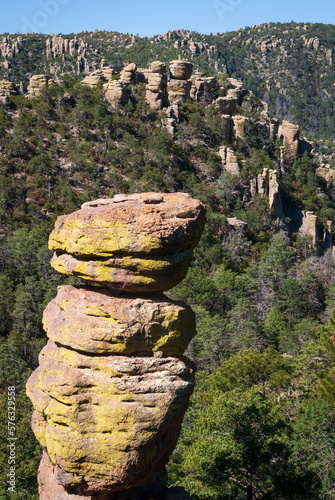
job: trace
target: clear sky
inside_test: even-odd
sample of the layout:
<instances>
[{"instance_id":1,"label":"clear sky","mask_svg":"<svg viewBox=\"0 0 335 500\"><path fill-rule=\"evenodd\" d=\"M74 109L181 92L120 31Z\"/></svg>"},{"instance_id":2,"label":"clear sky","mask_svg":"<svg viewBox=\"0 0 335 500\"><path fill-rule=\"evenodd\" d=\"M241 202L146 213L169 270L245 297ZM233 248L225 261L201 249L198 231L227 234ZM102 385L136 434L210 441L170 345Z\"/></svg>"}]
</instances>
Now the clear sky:
<instances>
[{"instance_id":1,"label":"clear sky","mask_svg":"<svg viewBox=\"0 0 335 500\"><path fill-rule=\"evenodd\" d=\"M1 0L0 33L24 33L33 31L37 33L75 33L84 30L91 31L95 29L137 34L141 36L151 36L180 28L194 30L205 34L236 30L241 27L270 22L316 22L335 24L335 0L178 0L39 0Z\"/></svg>"}]
</instances>

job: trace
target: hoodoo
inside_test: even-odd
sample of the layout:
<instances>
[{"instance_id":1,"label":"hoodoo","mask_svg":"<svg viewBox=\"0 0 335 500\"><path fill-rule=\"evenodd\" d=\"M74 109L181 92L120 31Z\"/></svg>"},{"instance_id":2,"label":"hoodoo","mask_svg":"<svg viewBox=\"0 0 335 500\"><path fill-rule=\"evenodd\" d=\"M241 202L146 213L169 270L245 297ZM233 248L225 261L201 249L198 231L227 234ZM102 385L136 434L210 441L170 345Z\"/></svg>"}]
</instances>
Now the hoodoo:
<instances>
[{"instance_id":1,"label":"hoodoo","mask_svg":"<svg viewBox=\"0 0 335 500\"><path fill-rule=\"evenodd\" d=\"M195 319L192 310L183 303L171 301L162 292L174 286L184 278L204 225L205 209L200 202L183 193L166 194L147 193L130 195L117 195L113 199L99 200L84 204L81 210L58 218L48 244L55 253L51 264L62 273L82 277L90 282L87 287L59 286L57 295L45 309L43 321L49 339L39 358L39 366L27 382L27 392L34 405L33 430L44 450L39 472L39 491L41 500L90 499L102 500L187 499L189 494L179 488L167 489L165 466L177 442L181 425L194 384L193 364L182 355L195 333Z\"/></svg>"}]
</instances>

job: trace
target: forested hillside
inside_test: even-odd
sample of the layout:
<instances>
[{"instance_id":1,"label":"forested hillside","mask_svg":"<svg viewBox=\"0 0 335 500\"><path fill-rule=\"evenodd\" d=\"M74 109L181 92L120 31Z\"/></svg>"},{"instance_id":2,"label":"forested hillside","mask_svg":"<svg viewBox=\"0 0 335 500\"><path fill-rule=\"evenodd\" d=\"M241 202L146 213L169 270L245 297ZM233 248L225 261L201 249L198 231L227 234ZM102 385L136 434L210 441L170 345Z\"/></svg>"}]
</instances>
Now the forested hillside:
<instances>
[{"instance_id":1,"label":"forested hillside","mask_svg":"<svg viewBox=\"0 0 335 500\"><path fill-rule=\"evenodd\" d=\"M179 57L192 61L198 69L214 74L224 71L231 77L242 79L244 86L269 104L270 112L300 125L305 133L313 134L317 138L333 138L335 133L334 112L334 96L335 66L334 57L335 29L333 25L293 23L286 24L274 23L249 27L233 32L204 35L193 31L179 30L150 38L114 32L97 31L66 35L14 35L4 34L0 46L0 79L9 79L26 87L30 76L41 73L56 77L66 74L78 75L82 78L100 64L102 58L119 72L127 63L133 62L143 68L156 59L166 62Z\"/></svg>"},{"instance_id":2,"label":"forested hillside","mask_svg":"<svg viewBox=\"0 0 335 500\"><path fill-rule=\"evenodd\" d=\"M170 483L184 486L196 499L332 499L335 494L335 349L331 339L335 334L335 258L332 248L332 223L335 219L334 170L321 167L324 158L303 139L299 138L298 126L275 118L300 117L298 121L304 130L332 137L332 94L320 105L322 90L315 76L309 79L302 73L299 81L321 113L329 113L329 119L313 121L313 108L304 107L305 97L298 100L299 86L289 80L287 85L275 75L287 93L271 94L261 82L270 79L268 62L278 48L264 53L249 49L259 36L281 36L279 47L289 47L293 29L299 39L319 36L319 48L300 42L314 62L329 50L334 27L295 24L248 28L239 32L205 37L185 31L151 40L116 34L114 48L107 33L81 34L76 37L90 43L85 56L90 64L103 58L120 71L126 61L144 65L155 57L168 61L179 53L206 70L216 66L218 87L210 104L205 93L176 106L172 127L164 109L153 109L147 102L144 82L130 83L126 100L117 103L108 101L101 82L92 87L81 84L81 75L66 74L65 64L76 64L77 53L44 57L45 37L34 35L23 37L15 54L7 58L8 68L2 67L2 76L27 84L23 73L50 72L51 63L59 80L32 96L10 95L0 107L0 306L1 412L5 414L8 386L16 386L18 393L17 427L18 445L17 493L10 496L6 490L7 441L0 443L0 498L38 499L36 477L41 451L30 429L31 406L24 393L25 381L38 364L37 355L46 341L41 322L42 310L55 295L58 284L77 284L79 279L63 277L51 269L47 240L57 216L78 209L83 202L120 193L155 191L186 191L207 205L207 225L186 279L168 293L171 298L186 301L196 311L198 332L187 353L197 366L197 387L185 420L180 440L169 466ZM243 97L229 116L220 107L231 91ZM298 105L284 111L284 99L297 99ZM246 56L256 55L252 72L247 63ZM231 75L246 79L244 89ZM270 101L270 111L257 94ZM3 436L7 435L6 422L1 422ZM209 46L194 49L191 42ZM7 35L7 44L18 36ZM329 77L333 67L328 63Z\"/></svg>"}]
</instances>

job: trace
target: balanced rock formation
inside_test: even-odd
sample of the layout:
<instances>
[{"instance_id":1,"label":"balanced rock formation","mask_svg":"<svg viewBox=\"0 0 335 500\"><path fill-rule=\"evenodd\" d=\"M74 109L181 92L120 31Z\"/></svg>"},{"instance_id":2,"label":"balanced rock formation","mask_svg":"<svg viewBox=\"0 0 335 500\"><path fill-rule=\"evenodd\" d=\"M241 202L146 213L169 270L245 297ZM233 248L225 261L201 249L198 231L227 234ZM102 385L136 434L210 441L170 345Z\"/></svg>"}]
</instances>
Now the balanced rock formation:
<instances>
[{"instance_id":1,"label":"balanced rock formation","mask_svg":"<svg viewBox=\"0 0 335 500\"><path fill-rule=\"evenodd\" d=\"M194 368L183 354L196 331L194 314L186 304L172 301L158 291L167 290L185 276L192 252L200 237L204 224L205 208L200 202L183 193L167 194L148 193L131 195L118 195L111 199L85 203L80 211L58 218L48 244L56 252L51 264L65 274L79 275L95 282L95 286L59 286L57 296L48 304L42 320L49 340L39 357L39 367L28 380L27 392L35 408L32 421L33 430L44 450L39 472L40 500L122 500L139 499L166 500L191 498L183 489L167 489L165 466L177 442L182 422L194 384Z\"/></svg>"},{"instance_id":2,"label":"balanced rock formation","mask_svg":"<svg viewBox=\"0 0 335 500\"><path fill-rule=\"evenodd\" d=\"M192 253L203 227L199 222L199 216L203 210L202 205L185 194L165 194L148 193L124 196L120 195L110 199L86 203L81 210L67 216L60 216L50 237L50 248L55 251L51 265L59 272L102 283L111 289L133 292L155 292L169 289L179 283L186 275L192 257Z\"/></svg>"}]
</instances>

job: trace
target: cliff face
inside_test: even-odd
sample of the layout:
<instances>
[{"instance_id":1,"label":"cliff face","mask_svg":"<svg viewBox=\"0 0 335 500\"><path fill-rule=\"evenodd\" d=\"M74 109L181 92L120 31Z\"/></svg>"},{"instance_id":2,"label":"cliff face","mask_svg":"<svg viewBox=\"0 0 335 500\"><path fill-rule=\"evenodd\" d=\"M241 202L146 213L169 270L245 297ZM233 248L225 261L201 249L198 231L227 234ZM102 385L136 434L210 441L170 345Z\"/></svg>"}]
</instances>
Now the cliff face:
<instances>
[{"instance_id":1,"label":"cliff face","mask_svg":"<svg viewBox=\"0 0 335 500\"><path fill-rule=\"evenodd\" d=\"M44 449L39 475L40 500L94 498L114 499L133 498L180 498L188 498L185 492L167 490L164 467L177 442L181 424L194 384L193 365L182 354L195 333L195 319L191 309L182 303L173 302L157 291L166 290L183 279L204 224L204 206L184 193L166 194L148 193L139 195L118 196L85 204L80 211L59 218L49 241L50 248L56 251L52 265L65 274L83 275L82 271L67 266L66 257L78 259L80 269L98 269L102 264L105 268L103 273L86 271L85 278L99 284L96 288L65 286L59 287L57 296L46 308L43 321L49 340L39 357L39 366L27 382L27 392L35 407L32 423L34 433Z\"/></svg>"}]
</instances>

